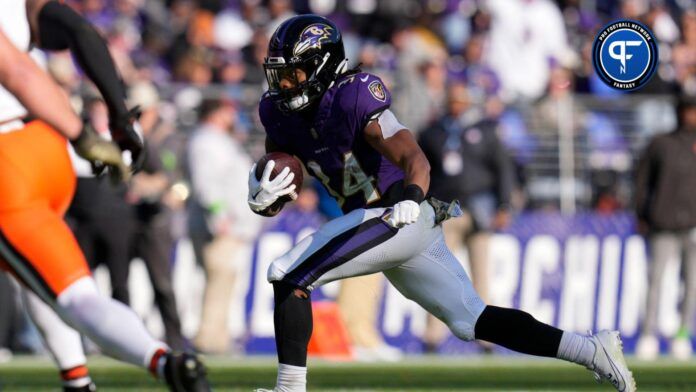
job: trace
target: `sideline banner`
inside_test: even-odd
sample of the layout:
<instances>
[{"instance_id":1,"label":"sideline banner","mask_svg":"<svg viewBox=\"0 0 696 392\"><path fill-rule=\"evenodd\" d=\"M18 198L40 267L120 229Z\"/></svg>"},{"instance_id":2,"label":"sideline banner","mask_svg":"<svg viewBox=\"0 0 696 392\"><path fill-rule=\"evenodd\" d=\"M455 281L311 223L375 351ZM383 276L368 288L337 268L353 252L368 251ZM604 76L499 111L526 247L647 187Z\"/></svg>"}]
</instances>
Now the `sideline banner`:
<instances>
[{"instance_id":1,"label":"sideline banner","mask_svg":"<svg viewBox=\"0 0 696 392\"><path fill-rule=\"evenodd\" d=\"M580 332L603 329L619 329L623 337L626 351L633 351L643 317L647 283L648 262L644 240L634 233L634 219L630 213L599 215L590 213L565 216L555 213L534 212L520 215L507 230L492 237L490 253L491 259L490 301L496 305L524 309L539 319L564 329ZM320 225L323 220L316 214L288 211L277 218L262 233L245 259L235 261L245 265L246 281L235 287L236 298L231 305L230 323L232 334L249 353L274 353L273 332L273 288L266 280L266 271L270 262ZM407 300L385 282L378 327L388 342L408 352L419 352L423 349L420 338L425 330L425 312L413 302ZM204 280L184 242L179 248L174 278L185 330L188 335L194 335L197 328L200 297ZM664 336L671 336L679 327L678 305L681 299L680 264L675 260L669 262L663 281L658 323L659 332ZM463 353L475 350L477 346L449 337L439 350L444 353ZM135 278L141 282L132 293L140 298L132 302L141 304L138 311L147 317L153 310L142 287L147 277ZM340 282L335 282L314 291L313 300L330 299L336 296ZM466 255L458 255L466 265Z\"/></svg>"}]
</instances>

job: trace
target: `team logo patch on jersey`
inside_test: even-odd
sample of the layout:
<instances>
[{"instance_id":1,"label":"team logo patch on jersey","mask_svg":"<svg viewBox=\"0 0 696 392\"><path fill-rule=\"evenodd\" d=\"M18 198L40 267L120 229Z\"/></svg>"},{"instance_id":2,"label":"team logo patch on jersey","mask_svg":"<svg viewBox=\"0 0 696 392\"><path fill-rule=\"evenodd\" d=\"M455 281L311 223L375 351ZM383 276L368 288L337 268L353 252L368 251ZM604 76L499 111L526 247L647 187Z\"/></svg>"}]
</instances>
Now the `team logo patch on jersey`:
<instances>
[{"instance_id":1,"label":"team logo patch on jersey","mask_svg":"<svg viewBox=\"0 0 696 392\"><path fill-rule=\"evenodd\" d=\"M299 40L296 44L293 50L293 54L297 56L313 48L320 49L323 42L329 41L330 37L334 30L332 27L322 23L316 23L306 27L301 34Z\"/></svg>"},{"instance_id":2,"label":"team logo patch on jersey","mask_svg":"<svg viewBox=\"0 0 696 392\"><path fill-rule=\"evenodd\" d=\"M595 70L605 84L617 90L635 90L645 85L652 78L658 62L658 52L656 38L649 29L639 22L631 20L619 20L604 27L598 34L594 41L592 55Z\"/></svg>"},{"instance_id":3,"label":"team logo patch on jersey","mask_svg":"<svg viewBox=\"0 0 696 392\"><path fill-rule=\"evenodd\" d=\"M386 102L386 93L384 88L381 82L377 80L373 80L368 86L368 88L372 96L376 99L382 102Z\"/></svg>"}]
</instances>

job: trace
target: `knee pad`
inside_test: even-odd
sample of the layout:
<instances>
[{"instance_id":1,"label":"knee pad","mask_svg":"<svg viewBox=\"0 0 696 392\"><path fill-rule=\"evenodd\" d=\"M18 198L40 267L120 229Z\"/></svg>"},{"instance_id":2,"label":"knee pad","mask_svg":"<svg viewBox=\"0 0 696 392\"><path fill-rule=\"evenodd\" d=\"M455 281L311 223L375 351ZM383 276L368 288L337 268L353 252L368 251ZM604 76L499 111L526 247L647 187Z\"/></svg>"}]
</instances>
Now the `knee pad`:
<instances>
[{"instance_id":1,"label":"knee pad","mask_svg":"<svg viewBox=\"0 0 696 392\"><path fill-rule=\"evenodd\" d=\"M88 276L79 279L71 284L59 294L56 301L59 309L59 314L62 314L61 309L71 312L71 310L79 310L74 308L76 308L88 298L92 298L100 295L97 288L96 283L92 277Z\"/></svg>"},{"instance_id":2,"label":"knee pad","mask_svg":"<svg viewBox=\"0 0 696 392\"><path fill-rule=\"evenodd\" d=\"M450 330L455 336L464 341L471 341L475 339L474 326L476 324L471 324L465 321L459 320L454 320L456 321L448 322L447 324Z\"/></svg>"},{"instance_id":3,"label":"knee pad","mask_svg":"<svg viewBox=\"0 0 696 392\"><path fill-rule=\"evenodd\" d=\"M58 295L57 300L60 305L68 303L84 295L99 295L99 292L97 288L96 283L91 276L87 276L79 279L74 282L67 287L60 293Z\"/></svg>"},{"instance_id":4,"label":"knee pad","mask_svg":"<svg viewBox=\"0 0 696 392\"><path fill-rule=\"evenodd\" d=\"M460 309L454 317L446 317L445 321L452 333L460 339L466 341L471 341L476 339L475 328L478 320L485 308L485 306L478 296L473 296L463 300L466 306L464 309Z\"/></svg>"},{"instance_id":5,"label":"knee pad","mask_svg":"<svg viewBox=\"0 0 696 392\"><path fill-rule=\"evenodd\" d=\"M274 283L282 280L285 275L285 272L283 268L281 268L283 257L275 259L269 266L267 273L267 278L268 282Z\"/></svg>"},{"instance_id":6,"label":"knee pad","mask_svg":"<svg viewBox=\"0 0 696 392\"><path fill-rule=\"evenodd\" d=\"M93 295L100 295L93 277L87 276L77 280L64 289L57 297L57 301L59 305L66 305L86 295L92 296Z\"/></svg>"}]
</instances>

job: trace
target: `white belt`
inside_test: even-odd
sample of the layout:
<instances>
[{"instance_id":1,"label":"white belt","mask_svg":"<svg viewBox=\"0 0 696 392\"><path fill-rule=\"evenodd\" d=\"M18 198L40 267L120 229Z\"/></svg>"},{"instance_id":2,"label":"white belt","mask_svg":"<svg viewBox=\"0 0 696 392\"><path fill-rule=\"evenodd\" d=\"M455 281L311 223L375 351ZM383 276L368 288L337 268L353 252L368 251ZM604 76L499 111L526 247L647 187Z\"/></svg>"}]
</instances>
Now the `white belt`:
<instances>
[{"instance_id":1,"label":"white belt","mask_svg":"<svg viewBox=\"0 0 696 392\"><path fill-rule=\"evenodd\" d=\"M0 124L0 133L7 133L21 129L25 126L24 122L20 119L16 119Z\"/></svg>"}]
</instances>

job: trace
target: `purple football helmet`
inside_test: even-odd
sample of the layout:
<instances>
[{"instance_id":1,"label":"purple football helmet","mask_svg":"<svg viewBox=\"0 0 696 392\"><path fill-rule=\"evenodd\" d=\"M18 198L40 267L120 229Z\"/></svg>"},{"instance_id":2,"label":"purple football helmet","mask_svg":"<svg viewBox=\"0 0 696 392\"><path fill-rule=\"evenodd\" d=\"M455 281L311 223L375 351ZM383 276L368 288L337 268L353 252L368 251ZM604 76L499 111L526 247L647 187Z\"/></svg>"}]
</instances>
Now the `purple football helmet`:
<instances>
[{"instance_id":1,"label":"purple football helmet","mask_svg":"<svg viewBox=\"0 0 696 392\"><path fill-rule=\"evenodd\" d=\"M308 107L319 99L327 89L331 87L338 76L346 70L347 61L345 57L341 33L333 22L321 16L309 14L292 17L281 24L276 30L270 39L267 56L264 62L264 67L269 87L268 92L281 111L300 111ZM290 79L295 87L290 89L281 89L280 84L281 79ZM306 76L306 80L301 82L297 80L297 69L302 70Z\"/></svg>"}]
</instances>

